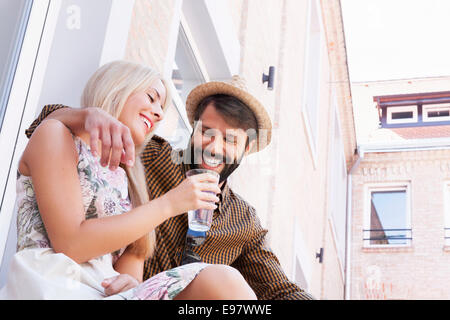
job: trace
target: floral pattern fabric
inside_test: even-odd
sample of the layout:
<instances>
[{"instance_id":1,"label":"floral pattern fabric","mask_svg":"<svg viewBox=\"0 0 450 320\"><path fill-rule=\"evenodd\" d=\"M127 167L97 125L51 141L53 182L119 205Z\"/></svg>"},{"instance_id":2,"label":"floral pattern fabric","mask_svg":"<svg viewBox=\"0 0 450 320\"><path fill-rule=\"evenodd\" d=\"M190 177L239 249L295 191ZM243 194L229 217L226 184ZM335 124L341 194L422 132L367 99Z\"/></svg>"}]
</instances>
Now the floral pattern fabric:
<instances>
[{"instance_id":1,"label":"floral pattern fabric","mask_svg":"<svg viewBox=\"0 0 450 320\"><path fill-rule=\"evenodd\" d=\"M82 192L82 196L86 219L106 217L123 213L131 209L131 204L128 196L127 183L127 178L123 169L119 167L116 171L112 171L107 168L101 166L98 159L91 154L89 146L82 141L79 137L75 137L74 140L77 150L79 158L77 169ZM17 246L17 251L27 248L50 248L50 242L38 209L37 201L34 195L34 191L31 177L25 176L19 174L17 185L17 205L18 209L17 218L18 237ZM123 251L123 249L113 253L113 262L115 262Z\"/></svg>"},{"instance_id":2,"label":"floral pattern fabric","mask_svg":"<svg viewBox=\"0 0 450 320\"><path fill-rule=\"evenodd\" d=\"M73 137L79 158L77 167L86 219L99 218L121 214L131 209L131 203L128 196L128 185L125 171L120 167L113 172L101 166L99 159L91 154L89 146L77 137ZM23 267L19 272L29 272L28 278L41 278L39 274L29 275L46 266L37 266L44 261L47 265L51 260L52 254L61 259L60 254L54 254L44 224L40 215L31 178L18 173L17 188L17 228L18 234L16 260L22 262L18 265ZM131 299L172 299L190 283L207 264L201 263L193 263L162 272L142 283L135 288L108 298ZM123 252L125 247L111 254L111 258L104 259L107 255L91 260L87 263L79 265L80 270L78 274L88 274L89 281L84 282L81 287L90 287L95 292L102 290L100 284L104 279L114 273L111 263L114 264ZM11 288L23 285L23 281L15 284L12 276L8 284ZM33 250L37 250L35 255L22 254L26 250ZM42 287L51 286L51 281L47 281ZM104 292L100 292L99 298L105 298ZM74 264L72 260L67 257L68 264ZM97 276L94 284L90 281ZM35 267L25 267L25 263ZM64 289L61 294L64 298ZM82 292L79 297L83 297Z\"/></svg>"},{"instance_id":3,"label":"floral pattern fabric","mask_svg":"<svg viewBox=\"0 0 450 320\"><path fill-rule=\"evenodd\" d=\"M138 300L171 300L185 288L197 275L202 269L209 265L205 263L191 263L193 264L188 264L166 271L160 273L149 279L133 289L129 290L131 295L129 299Z\"/></svg>"}]
</instances>

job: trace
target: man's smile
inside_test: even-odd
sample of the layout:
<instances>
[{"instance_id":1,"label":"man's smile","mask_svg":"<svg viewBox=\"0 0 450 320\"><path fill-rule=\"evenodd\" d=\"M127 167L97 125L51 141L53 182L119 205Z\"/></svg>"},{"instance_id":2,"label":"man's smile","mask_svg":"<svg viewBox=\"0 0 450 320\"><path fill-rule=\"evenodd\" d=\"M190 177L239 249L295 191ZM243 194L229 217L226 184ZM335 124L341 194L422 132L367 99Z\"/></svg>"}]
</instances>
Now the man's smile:
<instances>
[{"instance_id":1,"label":"man's smile","mask_svg":"<svg viewBox=\"0 0 450 320\"><path fill-rule=\"evenodd\" d=\"M207 156L203 155L203 164L204 164L210 168L214 168L214 169L219 167L223 162L220 158L212 157Z\"/></svg>"}]
</instances>

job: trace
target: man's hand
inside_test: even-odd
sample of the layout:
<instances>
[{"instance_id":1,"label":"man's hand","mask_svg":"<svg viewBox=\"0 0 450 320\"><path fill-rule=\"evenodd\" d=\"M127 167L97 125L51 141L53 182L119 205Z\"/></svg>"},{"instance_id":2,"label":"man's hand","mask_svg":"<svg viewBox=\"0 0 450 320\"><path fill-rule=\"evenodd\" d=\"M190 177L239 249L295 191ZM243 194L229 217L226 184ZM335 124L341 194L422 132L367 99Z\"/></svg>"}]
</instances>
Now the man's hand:
<instances>
[{"instance_id":1,"label":"man's hand","mask_svg":"<svg viewBox=\"0 0 450 320\"><path fill-rule=\"evenodd\" d=\"M84 125L84 130L89 133L91 150L94 155L98 155L98 140L101 140L101 163L104 167L109 163L110 169L115 170L121 162L131 167L134 163L135 157L135 147L129 128L113 117L106 112L98 108L93 107L91 108L86 108L86 110Z\"/></svg>"},{"instance_id":2,"label":"man's hand","mask_svg":"<svg viewBox=\"0 0 450 320\"><path fill-rule=\"evenodd\" d=\"M121 274L115 277L107 278L100 284L105 288L105 294L108 296L116 294L122 292L126 291L135 287L139 284L138 280L127 274Z\"/></svg>"},{"instance_id":3,"label":"man's hand","mask_svg":"<svg viewBox=\"0 0 450 320\"><path fill-rule=\"evenodd\" d=\"M51 119L55 119L60 121L71 130L74 134L79 135L87 132L90 136L90 145L93 155L99 155L99 139L101 142L101 165L106 166L109 164L110 169L115 170L121 162L128 166L134 165L135 155L135 146L129 128L102 109L94 107L87 108L62 108L54 111L46 118Z\"/></svg>"}]
</instances>

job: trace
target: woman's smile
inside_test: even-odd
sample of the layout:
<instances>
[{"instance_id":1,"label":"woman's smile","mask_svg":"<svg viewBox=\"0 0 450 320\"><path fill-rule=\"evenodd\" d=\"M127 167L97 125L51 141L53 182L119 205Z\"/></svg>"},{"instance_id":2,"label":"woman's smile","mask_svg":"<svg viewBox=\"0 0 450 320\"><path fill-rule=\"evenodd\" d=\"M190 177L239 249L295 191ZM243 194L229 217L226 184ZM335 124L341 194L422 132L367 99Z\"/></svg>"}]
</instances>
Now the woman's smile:
<instances>
[{"instance_id":1,"label":"woman's smile","mask_svg":"<svg viewBox=\"0 0 450 320\"><path fill-rule=\"evenodd\" d=\"M139 113L139 115L144 124L145 128L145 135L149 134L154 126L154 124L150 117L142 113Z\"/></svg>"}]
</instances>

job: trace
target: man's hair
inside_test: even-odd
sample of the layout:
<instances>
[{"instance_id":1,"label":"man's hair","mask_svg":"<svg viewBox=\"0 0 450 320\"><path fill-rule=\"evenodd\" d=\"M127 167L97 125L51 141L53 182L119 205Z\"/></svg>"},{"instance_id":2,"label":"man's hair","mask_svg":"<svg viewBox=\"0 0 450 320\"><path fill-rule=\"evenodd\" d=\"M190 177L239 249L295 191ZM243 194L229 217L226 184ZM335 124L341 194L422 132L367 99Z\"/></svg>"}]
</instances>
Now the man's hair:
<instances>
[{"instance_id":1,"label":"man's hair","mask_svg":"<svg viewBox=\"0 0 450 320\"><path fill-rule=\"evenodd\" d=\"M198 121L200 117L208 105L212 103L217 111L222 115L225 121L230 125L244 130L253 129L258 130L258 123L253 111L249 107L236 97L224 94L216 94L204 98L199 104L194 114L194 120Z\"/></svg>"}]
</instances>

